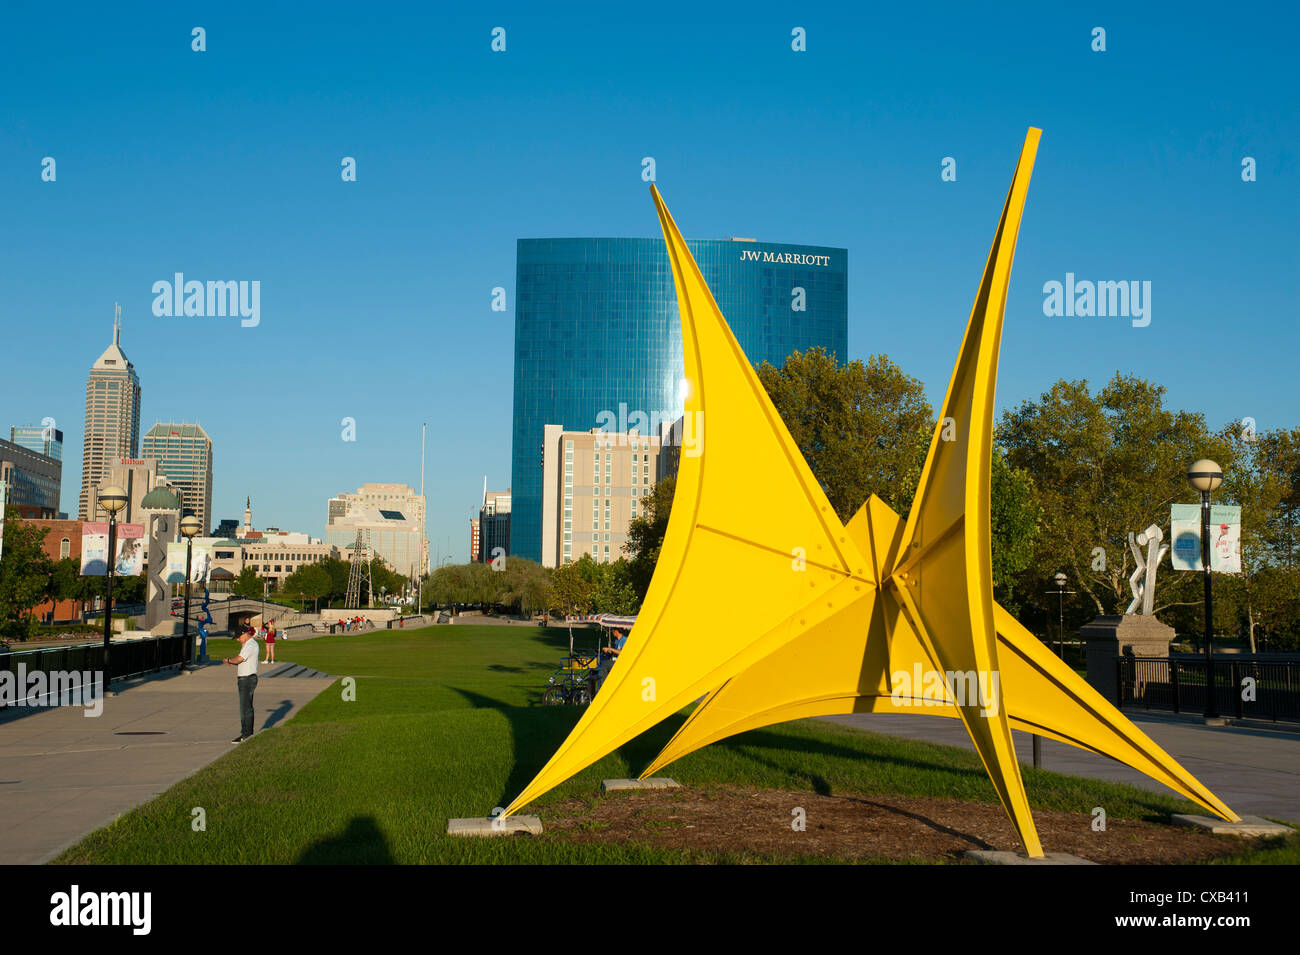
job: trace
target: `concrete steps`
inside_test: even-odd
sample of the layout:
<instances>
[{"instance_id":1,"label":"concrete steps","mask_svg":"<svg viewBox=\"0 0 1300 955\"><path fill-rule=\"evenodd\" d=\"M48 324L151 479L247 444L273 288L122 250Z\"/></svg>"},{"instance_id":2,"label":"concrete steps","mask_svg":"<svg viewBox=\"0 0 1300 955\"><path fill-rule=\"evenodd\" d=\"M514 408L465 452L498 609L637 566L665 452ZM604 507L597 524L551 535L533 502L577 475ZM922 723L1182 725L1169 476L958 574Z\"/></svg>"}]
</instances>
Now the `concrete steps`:
<instances>
[{"instance_id":1,"label":"concrete steps","mask_svg":"<svg viewBox=\"0 0 1300 955\"><path fill-rule=\"evenodd\" d=\"M273 664L273 668L261 674L265 678L278 678L282 677L293 678L303 677L310 678L320 678L333 679L332 676L307 667L289 662Z\"/></svg>"}]
</instances>

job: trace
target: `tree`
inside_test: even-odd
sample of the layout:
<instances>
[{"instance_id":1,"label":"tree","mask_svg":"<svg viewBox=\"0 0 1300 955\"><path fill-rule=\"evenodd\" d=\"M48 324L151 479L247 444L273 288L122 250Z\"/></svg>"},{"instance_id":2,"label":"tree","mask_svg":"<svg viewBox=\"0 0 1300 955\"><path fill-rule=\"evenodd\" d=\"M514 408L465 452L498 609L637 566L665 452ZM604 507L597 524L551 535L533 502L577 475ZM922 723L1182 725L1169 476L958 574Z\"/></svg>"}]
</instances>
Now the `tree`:
<instances>
[{"instance_id":1,"label":"tree","mask_svg":"<svg viewBox=\"0 0 1300 955\"><path fill-rule=\"evenodd\" d=\"M406 584L407 580L393 571L380 556L375 555L370 562L370 577L373 593L370 597L372 603L380 597L381 589L389 595L399 593Z\"/></svg>"},{"instance_id":2,"label":"tree","mask_svg":"<svg viewBox=\"0 0 1300 955\"><path fill-rule=\"evenodd\" d=\"M482 592L481 574L475 571L476 567L485 569L487 565L471 563L456 565L445 565L434 570L425 583L423 598L424 602L430 605L453 605L479 603Z\"/></svg>"},{"instance_id":3,"label":"tree","mask_svg":"<svg viewBox=\"0 0 1300 955\"><path fill-rule=\"evenodd\" d=\"M1300 428L1257 433L1233 421L1218 433L1231 449L1231 460L1222 463L1225 480L1213 497L1214 502L1235 504L1241 508L1241 575L1218 574L1215 580L1215 630L1243 631L1251 651L1256 651L1257 631L1263 626L1275 646L1292 646L1299 619L1295 616L1295 593L1300 582L1300 567L1297 560L1297 505L1300 501Z\"/></svg>"},{"instance_id":4,"label":"tree","mask_svg":"<svg viewBox=\"0 0 1300 955\"><path fill-rule=\"evenodd\" d=\"M641 499L643 512L630 522L627 541L623 548L629 557L628 573L638 607L644 601L658 558L667 527L676 485L676 477L670 476L660 481L654 486L650 495Z\"/></svg>"},{"instance_id":5,"label":"tree","mask_svg":"<svg viewBox=\"0 0 1300 955\"><path fill-rule=\"evenodd\" d=\"M80 563L76 558L68 557L54 562L47 589L47 596L53 601L65 601L72 600L83 601L89 599L90 592L86 582L92 578L82 577L80 573Z\"/></svg>"},{"instance_id":6,"label":"tree","mask_svg":"<svg viewBox=\"0 0 1300 955\"><path fill-rule=\"evenodd\" d=\"M554 569L551 578L551 587L549 609L563 616L592 614L597 583L596 562L585 552L577 561L569 561Z\"/></svg>"},{"instance_id":7,"label":"tree","mask_svg":"<svg viewBox=\"0 0 1300 955\"><path fill-rule=\"evenodd\" d=\"M245 566L232 581L230 586L232 594L252 599L262 599L264 592L264 581L258 575L252 566Z\"/></svg>"},{"instance_id":8,"label":"tree","mask_svg":"<svg viewBox=\"0 0 1300 955\"><path fill-rule=\"evenodd\" d=\"M1064 570L1098 614L1122 612L1131 598L1127 581L1133 567L1126 536L1153 524L1167 526L1171 502L1188 500L1192 493L1185 476L1188 465L1200 457L1212 457L1227 466L1233 455L1224 439L1209 432L1202 415L1164 409L1164 387L1136 377L1117 374L1099 393L1091 394L1087 381L1059 381L1037 401L1028 401L1004 413L997 432L1009 466L1029 472L1035 484L1043 514L1030 571L1022 576L1022 587L1036 581L1035 592L1056 570ZM1165 574L1159 578L1158 609L1197 605L1198 597L1191 575Z\"/></svg>"},{"instance_id":9,"label":"tree","mask_svg":"<svg viewBox=\"0 0 1300 955\"><path fill-rule=\"evenodd\" d=\"M909 509L934 430L933 411L924 397L923 383L907 375L883 354L841 365L821 348L792 353L780 369L764 362L756 373L839 518L846 524L873 492L903 516Z\"/></svg>"},{"instance_id":10,"label":"tree","mask_svg":"<svg viewBox=\"0 0 1300 955\"><path fill-rule=\"evenodd\" d=\"M1031 566L1042 512L1032 478L1027 471L1012 468L999 448L995 446L992 453L990 514L991 552L995 599L1012 614L1017 614L1021 604L1017 591L1017 583L1024 571Z\"/></svg>"},{"instance_id":11,"label":"tree","mask_svg":"<svg viewBox=\"0 0 1300 955\"><path fill-rule=\"evenodd\" d=\"M595 585L592 595L593 612L621 615L629 615L635 613L640 603L631 576L629 562L623 557L611 563L599 563L592 561L596 568ZM590 560L589 555L582 555Z\"/></svg>"},{"instance_id":12,"label":"tree","mask_svg":"<svg viewBox=\"0 0 1300 955\"><path fill-rule=\"evenodd\" d=\"M130 604L141 603L145 600L146 582L144 575L119 576L115 574L113 580L113 598L114 604Z\"/></svg>"},{"instance_id":13,"label":"tree","mask_svg":"<svg viewBox=\"0 0 1300 955\"><path fill-rule=\"evenodd\" d=\"M498 572L502 577L502 585L499 597L502 604L509 609L530 615L537 610L546 608L549 596L551 571L538 563L521 557L510 556L505 559L503 569Z\"/></svg>"},{"instance_id":14,"label":"tree","mask_svg":"<svg viewBox=\"0 0 1300 955\"><path fill-rule=\"evenodd\" d=\"M285 579L285 591L300 594L303 598L312 599L317 610L320 598L328 595L330 591L332 582L328 571L318 564L307 564L300 567Z\"/></svg>"},{"instance_id":15,"label":"tree","mask_svg":"<svg viewBox=\"0 0 1300 955\"><path fill-rule=\"evenodd\" d=\"M335 600L342 599L346 596L350 567L350 563L334 557L326 557L317 563L328 575L330 583L326 595L329 599L327 602L332 604Z\"/></svg>"},{"instance_id":16,"label":"tree","mask_svg":"<svg viewBox=\"0 0 1300 955\"><path fill-rule=\"evenodd\" d=\"M3 550L0 554L0 636L10 639L25 640L33 633L38 622L32 611L45 598L53 569L53 563L44 553L43 542L48 531L21 519L16 508L8 508L4 528Z\"/></svg>"}]
</instances>

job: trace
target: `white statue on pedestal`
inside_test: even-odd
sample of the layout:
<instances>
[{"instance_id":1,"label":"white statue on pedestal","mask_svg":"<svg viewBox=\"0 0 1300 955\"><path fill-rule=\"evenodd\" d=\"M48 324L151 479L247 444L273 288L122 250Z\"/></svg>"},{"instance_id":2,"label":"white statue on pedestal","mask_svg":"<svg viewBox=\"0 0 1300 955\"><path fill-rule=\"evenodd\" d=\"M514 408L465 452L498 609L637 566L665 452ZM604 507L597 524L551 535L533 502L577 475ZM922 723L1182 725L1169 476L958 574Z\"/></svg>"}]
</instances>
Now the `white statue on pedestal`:
<instances>
[{"instance_id":1,"label":"white statue on pedestal","mask_svg":"<svg viewBox=\"0 0 1300 955\"><path fill-rule=\"evenodd\" d=\"M1135 559L1135 570L1128 580L1134 597L1124 613L1151 615L1153 610L1156 575L1158 566L1169 550L1169 546L1162 543L1163 535L1161 528L1153 524L1140 534L1128 533L1128 542ZM1141 546L1147 547L1146 555L1142 553Z\"/></svg>"}]
</instances>

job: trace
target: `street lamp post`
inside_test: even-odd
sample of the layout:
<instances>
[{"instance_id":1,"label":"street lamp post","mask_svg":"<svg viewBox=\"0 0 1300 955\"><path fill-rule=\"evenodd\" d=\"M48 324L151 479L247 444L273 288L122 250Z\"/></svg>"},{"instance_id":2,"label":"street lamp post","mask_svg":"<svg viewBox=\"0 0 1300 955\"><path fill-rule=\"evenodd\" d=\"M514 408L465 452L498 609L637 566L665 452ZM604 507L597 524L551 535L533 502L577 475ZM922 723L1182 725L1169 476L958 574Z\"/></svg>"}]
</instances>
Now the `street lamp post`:
<instances>
[{"instance_id":1,"label":"street lamp post","mask_svg":"<svg viewBox=\"0 0 1300 955\"><path fill-rule=\"evenodd\" d=\"M115 564L116 526L116 514L128 504L127 492L114 484L100 490L97 503L108 513L109 519L108 545L106 556L106 586L104 641L105 687L111 680L111 670L109 660L112 626L112 583Z\"/></svg>"},{"instance_id":2,"label":"street lamp post","mask_svg":"<svg viewBox=\"0 0 1300 955\"><path fill-rule=\"evenodd\" d=\"M1063 597L1068 594L1073 596L1076 592L1064 590L1069 579L1064 572L1057 572L1054 576L1053 580L1057 587L1058 603L1058 656L1063 660L1064 633L1063 616Z\"/></svg>"},{"instance_id":3,"label":"street lamp post","mask_svg":"<svg viewBox=\"0 0 1300 955\"><path fill-rule=\"evenodd\" d=\"M1217 719L1216 690L1213 655L1213 615L1210 538L1210 494L1222 484L1223 475L1220 465L1209 459L1199 459L1191 465L1187 473L1190 484L1201 494L1201 549L1203 569L1205 621L1205 653L1207 669L1207 701L1204 715L1206 719Z\"/></svg>"},{"instance_id":4,"label":"street lamp post","mask_svg":"<svg viewBox=\"0 0 1300 955\"><path fill-rule=\"evenodd\" d=\"M189 608L192 550L192 540L202 529L201 522L193 514L183 518L180 522L180 532L186 539L187 548L186 553L186 566L184 586L184 602L182 635L183 641L183 665L187 668L192 665L192 657L189 636Z\"/></svg>"}]
</instances>

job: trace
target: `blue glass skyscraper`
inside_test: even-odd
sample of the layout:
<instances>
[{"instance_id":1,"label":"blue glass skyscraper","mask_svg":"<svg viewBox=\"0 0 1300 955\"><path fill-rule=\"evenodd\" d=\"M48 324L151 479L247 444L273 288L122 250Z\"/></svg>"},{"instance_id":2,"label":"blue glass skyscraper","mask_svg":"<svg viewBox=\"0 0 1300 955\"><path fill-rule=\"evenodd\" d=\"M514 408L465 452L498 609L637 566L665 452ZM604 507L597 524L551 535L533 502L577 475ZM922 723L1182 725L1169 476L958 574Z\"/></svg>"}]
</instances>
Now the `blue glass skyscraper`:
<instances>
[{"instance_id":1,"label":"blue glass skyscraper","mask_svg":"<svg viewBox=\"0 0 1300 955\"><path fill-rule=\"evenodd\" d=\"M538 561L542 554L542 449L545 424L583 432L640 411L654 422L675 420L682 412L683 354L675 290L665 244L660 238L519 239L517 253L512 480L511 554ZM747 357L756 365L764 361L780 366L791 352L820 346L843 361L847 350L847 250L835 248L764 243L748 240L693 240L688 243L702 273Z\"/></svg>"}]
</instances>

